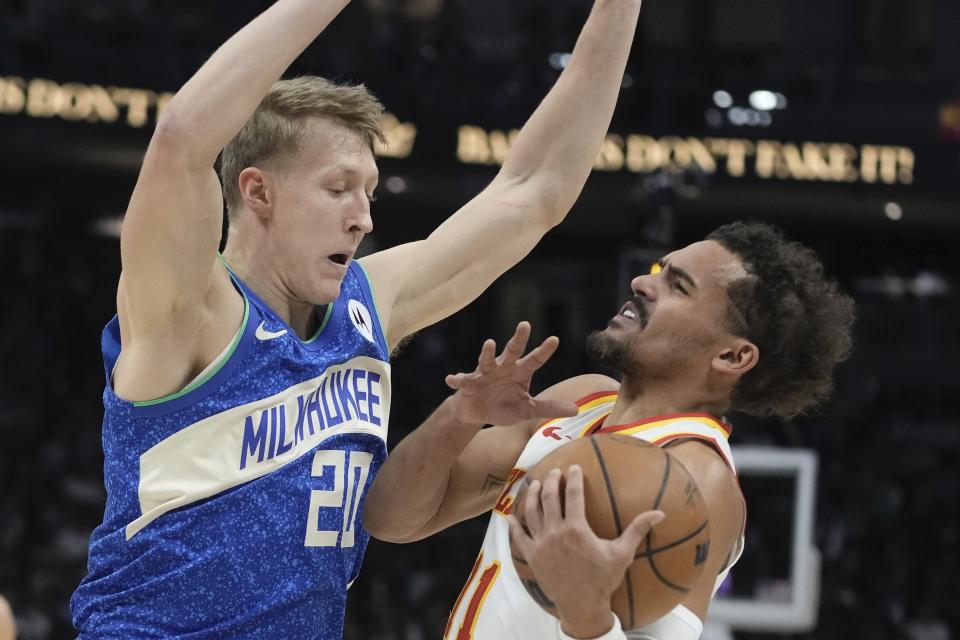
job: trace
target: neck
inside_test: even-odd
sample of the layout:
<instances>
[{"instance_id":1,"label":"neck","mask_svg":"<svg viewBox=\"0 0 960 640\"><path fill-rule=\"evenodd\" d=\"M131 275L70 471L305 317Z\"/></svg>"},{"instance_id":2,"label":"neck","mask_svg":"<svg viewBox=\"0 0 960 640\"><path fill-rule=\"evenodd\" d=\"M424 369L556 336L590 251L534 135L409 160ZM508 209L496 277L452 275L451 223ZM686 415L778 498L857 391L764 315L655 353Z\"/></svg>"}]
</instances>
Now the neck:
<instances>
[{"instance_id":1,"label":"neck","mask_svg":"<svg viewBox=\"0 0 960 640\"><path fill-rule=\"evenodd\" d=\"M285 284L278 268L272 261L268 252L260 251L241 242L231 235L223 254L225 260L238 277L294 331L303 340L309 339L318 328L320 321L314 304L296 298Z\"/></svg>"},{"instance_id":2,"label":"neck","mask_svg":"<svg viewBox=\"0 0 960 640\"><path fill-rule=\"evenodd\" d=\"M605 422L608 425L628 424L666 414L681 413L704 413L721 417L728 407L727 395L705 389L702 385L694 384L686 380L671 380L639 381L624 377L613 409Z\"/></svg>"}]
</instances>

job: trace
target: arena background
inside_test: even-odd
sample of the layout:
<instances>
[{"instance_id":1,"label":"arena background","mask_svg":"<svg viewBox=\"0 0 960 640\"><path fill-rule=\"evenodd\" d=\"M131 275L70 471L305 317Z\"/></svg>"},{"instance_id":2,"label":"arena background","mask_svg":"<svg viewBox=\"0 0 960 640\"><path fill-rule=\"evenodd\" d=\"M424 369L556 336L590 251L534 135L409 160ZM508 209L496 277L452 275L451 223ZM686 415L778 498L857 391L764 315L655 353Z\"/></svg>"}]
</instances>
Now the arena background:
<instances>
[{"instance_id":1,"label":"arena background","mask_svg":"<svg viewBox=\"0 0 960 640\"><path fill-rule=\"evenodd\" d=\"M793 638L946 640L959 635L960 437L960 329L960 2L947 0L647 0L609 140L580 201L564 224L466 311L419 334L396 359L391 442L396 443L444 397L443 375L470 366L484 337L503 339L517 320L530 319L538 335L559 334L562 349L536 381L538 388L591 367L581 346L587 330L603 327L625 293L620 266L698 239L718 224L737 219L764 218L813 246L859 304L855 353L840 371L834 401L807 417L789 422L734 418L734 443L810 448L819 456L815 541L822 555L822 583L817 628ZM87 539L103 510L99 331L112 314L119 267L117 228L159 108L221 42L269 3L249 0L0 0L0 565L0 591L14 606L23 640L71 638L67 600L84 573ZM519 127L557 77L591 4L586 0L356 0L291 70L368 83L392 113L368 251L422 237L493 177L512 130ZM422 543L401 546L372 542L362 575L349 594L348 639L438 639L481 541L486 519L477 519ZM753 508L751 526L776 531L778 514ZM756 631L736 638L775 637Z\"/></svg>"}]
</instances>

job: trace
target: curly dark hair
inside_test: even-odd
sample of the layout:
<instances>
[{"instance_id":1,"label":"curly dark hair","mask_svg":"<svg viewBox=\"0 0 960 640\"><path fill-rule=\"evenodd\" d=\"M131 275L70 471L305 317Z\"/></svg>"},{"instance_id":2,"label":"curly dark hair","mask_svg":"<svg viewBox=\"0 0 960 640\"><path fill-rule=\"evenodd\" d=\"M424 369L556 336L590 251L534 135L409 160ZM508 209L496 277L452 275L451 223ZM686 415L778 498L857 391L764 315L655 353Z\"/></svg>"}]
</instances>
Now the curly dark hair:
<instances>
[{"instance_id":1,"label":"curly dark hair","mask_svg":"<svg viewBox=\"0 0 960 640\"><path fill-rule=\"evenodd\" d=\"M739 257L750 276L731 283L727 291L731 304L726 320L729 330L757 344L760 354L758 364L739 380L733 391L731 409L752 415L793 417L803 413L828 397L833 389L833 373L837 364L848 357L852 344L851 330L855 319L855 305L852 299L841 291L836 282L825 277L823 266L812 249L787 239L781 230L768 224L736 222L717 229L706 238L719 243Z\"/></svg>"}]
</instances>

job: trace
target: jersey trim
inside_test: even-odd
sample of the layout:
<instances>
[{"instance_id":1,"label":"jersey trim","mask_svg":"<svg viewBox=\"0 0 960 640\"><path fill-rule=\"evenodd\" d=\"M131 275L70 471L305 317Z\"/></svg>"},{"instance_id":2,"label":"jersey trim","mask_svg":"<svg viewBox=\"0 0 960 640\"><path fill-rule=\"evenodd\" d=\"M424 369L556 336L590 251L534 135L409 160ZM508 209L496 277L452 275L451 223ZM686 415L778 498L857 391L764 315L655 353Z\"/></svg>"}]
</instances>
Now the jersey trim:
<instances>
[{"instance_id":1,"label":"jersey trim","mask_svg":"<svg viewBox=\"0 0 960 640\"><path fill-rule=\"evenodd\" d=\"M335 334L341 321L340 314L334 313L345 304L346 297L342 294L343 281L341 283L341 292L336 299L327 304L324 316L316 332L307 340L302 339L285 320L278 315L273 308L269 305L247 284L242 281L231 268L225 259L221 257L223 263L234 280L259 311L262 318L276 323L282 328L287 330L287 339L293 340L302 347L310 352L322 351L333 334ZM350 274L349 268L344 280ZM362 289L362 278L357 278L361 283Z\"/></svg>"},{"instance_id":2,"label":"jersey trim","mask_svg":"<svg viewBox=\"0 0 960 640\"><path fill-rule=\"evenodd\" d=\"M710 427L720 429L728 439L732 432L732 425L714 415L705 413L686 413L679 412L660 415L623 425L612 425L608 427L601 427L596 433L620 433L628 435L657 426L662 426L670 422L680 420L695 420L703 423ZM615 390L608 390L590 394L576 401L580 413L607 403L616 398L619 392ZM609 412L602 416L601 420L609 416ZM550 421L550 423L564 419L559 418ZM632 430L627 433L622 433L627 430Z\"/></svg>"},{"instance_id":3,"label":"jersey trim","mask_svg":"<svg viewBox=\"0 0 960 640\"><path fill-rule=\"evenodd\" d=\"M616 397L618 393L617 391L604 391L591 394L575 401L575 403L578 407L578 417L602 405L611 403ZM537 432L569 418L560 417L548 420L539 426ZM599 423L609 415L609 411L600 415ZM589 428L596 426L599 422L593 421ZM586 429L581 435L585 435Z\"/></svg>"},{"instance_id":4,"label":"jersey trim","mask_svg":"<svg viewBox=\"0 0 960 640\"><path fill-rule=\"evenodd\" d=\"M580 432L579 437L585 437L592 434L601 427L606 419L611 413L607 411L591 422Z\"/></svg>"},{"instance_id":5,"label":"jersey trim","mask_svg":"<svg viewBox=\"0 0 960 640\"><path fill-rule=\"evenodd\" d=\"M711 428L721 431L725 439L728 439L732 431L732 427L714 416L707 414L689 414L675 413L673 414L666 414L624 425L613 425L600 428L596 433L617 433L623 435L629 435L667 425L676 422L688 422L692 421L699 422Z\"/></svg>"},{"instance_id":6,"label":"jersey trim","mask_svg":"<svg viewBox=\"0 0 960 640\"><path fill-rule=\"evenodd\" d=\"M618 394L618 391L614 390L604 391L594 393L584 397L576 401L577 406L579 407L581 411L602 404L601 400L604 400L611 397L615 398Z\"/></svg>"},{"instance_id":7,"label":"jersey trim","mask_svg":"<svg viewBox=\"0 0 960 640\"><path fill-rule=\"evenodd\" d=\"M308 340L304 341L304 344L312 344L322 334L330 319L335 303L331 302L326 305L324 316L319 327L313 336Z\"/></svg>"},{"instance_id":8,"label":"jersey trim","mask_svg":"<svg viewBox=\"0 0 960 640\"><path fill-rule=\"evenodd\" d=\"M460 593L449 615L445 628L443 636L444 640L448 639L450 631L453 625L454 619L466 594L476 575L482 563L483 557L483 552L481 551L476 560L470 573L467 581Z\"/></svg>"},{"instance_id":9,"label":"jersey trim","mask_svg":"<svg viewBox=\"0 0 960 640\"><path fill-rule=\"evenodd\" d=\"M362 277L358 278L361 286L361 292L371 308L374 318L375 332L381 346L389 357L390 349L383 330L382 321L382 317L377 306L373 287L373 283L366 269L361 262L358 260L351 263L351 267L354 263L359 269Z\"/></svg>"}]
</instances>

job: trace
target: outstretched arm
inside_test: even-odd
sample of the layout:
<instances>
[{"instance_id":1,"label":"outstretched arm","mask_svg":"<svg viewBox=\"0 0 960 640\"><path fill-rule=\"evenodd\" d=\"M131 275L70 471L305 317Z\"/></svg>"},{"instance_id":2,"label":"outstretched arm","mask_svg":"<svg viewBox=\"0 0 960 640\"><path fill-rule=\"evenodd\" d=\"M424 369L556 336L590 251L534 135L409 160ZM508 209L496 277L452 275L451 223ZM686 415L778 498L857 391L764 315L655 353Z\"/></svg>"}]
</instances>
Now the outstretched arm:
<instances>
[{"instance_id":1,"label":"outstretched arm","mask_svg":"<svg viewBox=\"0 0 960 640\"><path fill-rule=\"evenodd\" d=\"M170 349L193 349L183 337L198 334L197 327L207 317L213 284L230 289L224 272L216 279L216 254L222 225L222 193L213 165L221 149L239 132L270 88L288 66L345 6L349 0L279 0L224 44L179 91L162 114L147 151L127 212L121 234L123 277L119 301L125 352L129 342L141 347L146 343L170 342L153 346L154 355L163 355Z\"/></svg>"},{"instance_id":2,"label":"outstretched arm","mask_svg":"<svg viewBox=\"0 0 960 640\"><path fill-rule=\"evenodd\" d=\"M176 138L177 152L207 167L211 166L222 149L239 131L253 113L274 82L349 2L349 0L279 0L223 44L180 90L165 109L158 125L159 132Z\"/></svg>"},{"instance_id":3,"label":"outstretched arm","mask_svg":"<svg viewBox=\"0 0 960 640\"><path fill-rule=\"evenodd\" d=\"M548 230L561 222L576 201L593 166L612 117L639 14L641 0L596 0L566 69L515 140L499 174L488 187L443 224L426 239L369 256L362 260L374 283L389 342L394 346L404 337L459 310L483 292L496 278L527 255Z\"/></svg>"},{"instance_id":4,"label":"outstretched arm","mask_svg":"<svg viewBox=\"0 0 960 640\"><path fill-rule=\"evenodd\" d=\"M484 343L476 372L447 376L447 384L456 391L429 418L394 449L380 470L366 498L363 520L365 528L377 538L393 542L408 542L420 539L480 512L499 495L498 478L505 478L527 441L530 425L546 417L557 417L577 414L574 402L557 399L547 392L535 398L528 395L531 377L549 358L557 348L558 340L553 336L523 357L531 327L525 322L520 324L500 356L495 356L495 344L491 339ZM513 425L482 430L483 425L495 423ZM468 475L470 482L465 485L463 477Z\"/></svg>"}]
</instances>

